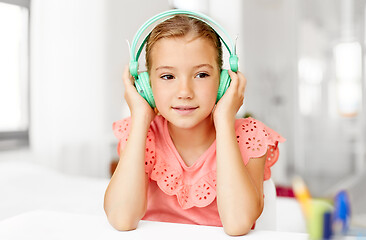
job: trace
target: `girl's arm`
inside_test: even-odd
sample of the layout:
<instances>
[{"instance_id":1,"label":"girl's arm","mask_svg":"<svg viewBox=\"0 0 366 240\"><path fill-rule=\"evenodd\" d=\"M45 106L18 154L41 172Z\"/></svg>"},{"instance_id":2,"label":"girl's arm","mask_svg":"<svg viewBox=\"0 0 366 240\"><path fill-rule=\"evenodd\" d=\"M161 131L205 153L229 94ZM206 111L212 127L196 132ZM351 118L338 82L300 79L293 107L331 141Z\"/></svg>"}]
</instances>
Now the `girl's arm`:
<instances>
[{"instance_id":1,"label":"girl's arm","mask_svg":"<svg viewBox=\"0 0 366 240\"><path fill-rule=\"evenodd\" d=\"M104 208L108 219L112 226L119 230L131 230L136 229L138 223L145 214L147 205L147 194L148 178L145 172L145 150L147 133L151 122L155 114L148 104L137 92L133 85L133 80L126 67L123 79L125 87L125 98L131 110L131 126L128 140L125 147L121 152L119 162L105 193Z\"/></svg>"},{"instance_id":2,"label":"girl's arm","mask_svg":"<svg viewBox=\"0 0 366 240\"><path fill-rule=\"evenodd\" d=\"M235 130L235 116L238 110L243 103L246 80L241 72L235 73L228 71L232 80L229 88L217 105L214 112L214 120L216 131L216 140L217 148L216 152L217 158L217 203L220 216L225 232L230 235L243 235L249 232L252 226L263 210L263 183L264 167L266 155L256 159L251 159L247 166L244 164L237 141Z\"/></svg>"},{"instance_id":3,"label":"girl's arm","mask_svg":"<svg viewBox=\"0 0 366 240\"><path fill-rule=\"evenodd\" d=\"M264 167L266 155L255 159L251 159L247 165L244 164L237 142L234 126L226 125L217 128L217 145L217 203L220 216L225 232L230 235L243 235L249 232L252 226L260 215L263 209L263 183Z\"/></svg>"}]
</instances>

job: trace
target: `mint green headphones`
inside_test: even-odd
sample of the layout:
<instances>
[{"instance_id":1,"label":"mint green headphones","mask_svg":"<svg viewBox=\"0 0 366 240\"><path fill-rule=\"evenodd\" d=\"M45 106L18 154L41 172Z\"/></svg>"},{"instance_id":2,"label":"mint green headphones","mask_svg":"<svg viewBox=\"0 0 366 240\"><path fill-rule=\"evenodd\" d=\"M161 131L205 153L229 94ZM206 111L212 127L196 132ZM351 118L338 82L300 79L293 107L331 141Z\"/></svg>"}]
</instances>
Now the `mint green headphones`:
<instances>
[{"instance_id":1,"label":"mint green headphones","mask_svg":"<svg viewBox=\"0 0 366 240\"><path fill-rule=\"evenodd\" d=\"M197 19L203 21L207 24L213 29L214 29L211 24L212 23L218 27L226 36L230 41L232 51L228 46L219 33L216 32L221 40L224 44L229 52L230 56L229 60L230 68L233 72L237 72L238 68L238 58L235 52L235 46L232 40L227 32L217 23L214 20L203 14L189 11L176 9L177 10L172 10L161 13L151 18L146 22L142 25L135 35L132 43L130 52L131 58L129 67L131 75L135 78L135 84L136 88L139 93L149 104L152 108L156 107L151 87L150 82L149 76L147 72L142 72L138 75L138 59L145 44L147 40L149 35L145 37L138 50L136 54L136 48L139 40L142 34L150 25L163 18L166 17L183 14ZM218 102L225 92L229 86L231 81L230 77L227 70L222 70L220 76L220 82L216 102Z\"/></svg>"}]
</instances>

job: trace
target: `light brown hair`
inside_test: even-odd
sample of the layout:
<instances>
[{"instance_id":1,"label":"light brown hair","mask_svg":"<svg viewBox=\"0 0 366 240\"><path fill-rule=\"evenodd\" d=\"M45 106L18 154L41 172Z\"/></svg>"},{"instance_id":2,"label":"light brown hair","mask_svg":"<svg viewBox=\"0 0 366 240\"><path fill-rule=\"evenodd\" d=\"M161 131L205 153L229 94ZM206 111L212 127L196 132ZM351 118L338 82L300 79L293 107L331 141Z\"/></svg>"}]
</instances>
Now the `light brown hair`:
<instances>
[{"instance_id":1,"label":"light brown hair","mask_svg":"<svg viewBox=\"0 0 366 240\"><path fill-rule=\"evenodd\" d=\"M183 37L189 34L193 34L193 37L198 38L202 37L208 39L213 45L217 50L217 63L221 72L223 62L222 59L222 48L220 39L218 35L215 30L211 28L208 24L202 21L195 18L190 17L186 15L177 15L157 25L152 31L149 35L147 40L146 47L146 53L145 57L146 61L146 67L149 73L150 72L151 66L151 61L150 57L152 48L157 41L163 38Z\"/></svg>"}]
</instances>

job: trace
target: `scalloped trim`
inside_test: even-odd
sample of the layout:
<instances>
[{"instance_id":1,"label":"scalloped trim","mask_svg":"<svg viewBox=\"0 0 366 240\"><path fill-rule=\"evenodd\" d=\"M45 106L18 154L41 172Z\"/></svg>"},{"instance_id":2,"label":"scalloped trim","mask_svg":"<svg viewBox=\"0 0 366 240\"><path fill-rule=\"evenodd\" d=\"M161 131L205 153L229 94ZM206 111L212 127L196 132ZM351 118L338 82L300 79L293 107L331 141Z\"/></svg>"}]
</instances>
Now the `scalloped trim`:
<instances>
[{"instance_id":1,"label":"scalloped trim","mask_svg":"<svg viewBox=\"0 0 366 240\"><path fill-rule=\"evenodd\" d=\"M131 118L129 117L124 119L114 122L112 127L114 135L119 140L117 148L117 152L120 157L120 150L124 148L127 142L129 135ZM148 130L147 135L146 141L145 158L145 172L150 173L153 166L154 166L155 162L155 137L150 127Z\"/></svg>"},{"instance_id":2,"label":"scalloped trim","mask_svg":"<svg viewBox=\"0 0 366 240\"><path fill-rule=\"evenodd\" d=\"M271 171L270 167L273 166L278 159L279 151L277 147L278 142L286 141L278 133L271 129L267 127L261 122L255 119L249 117L249 118L243 120L238 124L239 128L237 130L237 142L246 152L247 162L251 158L257 158L262 156L267 153L264 172L264 180L268 180L271 176Z\"/></svg>"},{"instance_id":3,"label":"scalloped trim","mask_svg":"<svg viewBox=\"0 0 366 240\"><path fill-rule=\"evenodd\" d=\"M201 178L195 184L191 185L184 183L183 178L182 172L175 169L165 162L157 161L153 168L150 176L152 180L156 181L158 186L162 191L168 195L176 195L179 205L184 209L188 209L194 207L203 207L207 206L213 202L216 197L216 172L211 172Z\"/></svg>"}]
</instances>

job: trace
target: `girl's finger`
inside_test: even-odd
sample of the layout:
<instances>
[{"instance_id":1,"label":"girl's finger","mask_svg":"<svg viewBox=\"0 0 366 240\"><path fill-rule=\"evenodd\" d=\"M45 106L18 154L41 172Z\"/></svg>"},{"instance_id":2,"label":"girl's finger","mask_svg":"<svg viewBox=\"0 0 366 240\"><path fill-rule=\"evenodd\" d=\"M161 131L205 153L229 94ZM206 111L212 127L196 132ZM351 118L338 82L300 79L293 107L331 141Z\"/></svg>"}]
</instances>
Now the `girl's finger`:
<instances>
[{"instance_id":1,"label":"girl's finger","mask_svg":"<svg viewBox=\"0 0 366 240\"><path fill-rule=\"evenodd\" d=\"M246 88L247 81L245 77L242 73L238 71L237 73L238 77L239 84L238 89L241 93L244 93Z\"/></svg>"},{"instance_id":2,"label":"girl's finger","mask_svg":"<svg viewBox=\"0 0 366 240\"><path fill-rule=\"evenodd\" d=\"M126 87L129 86L133 86L133 84L134 80L129 71L129 68L127 64L124 70L123 77L123 82Z\"/></svg>"},{"instance_id":3,"label":"girl's finger","mask_svg":"<svg viewBox=\"0 0 366 240\"><path fill-rule=\"evenodd\" d=\"M233 72L230 70L228 70L229 75L231 79L231 82L229 88L231 87L232 88L237 89L238 87L239 81L238 83L238 78L237 74Z\"/></svg>"}]
</instances>

